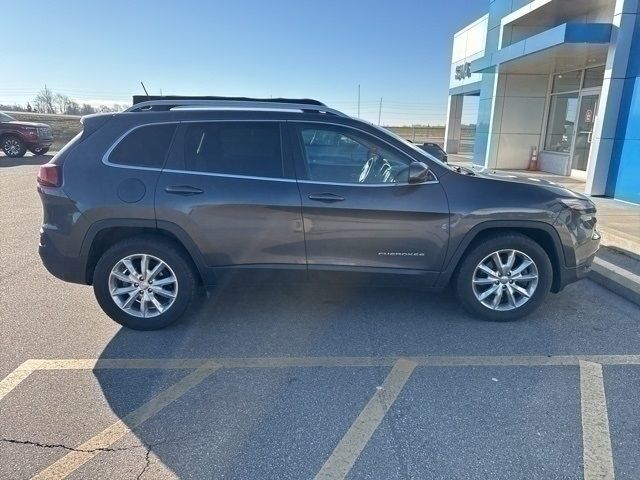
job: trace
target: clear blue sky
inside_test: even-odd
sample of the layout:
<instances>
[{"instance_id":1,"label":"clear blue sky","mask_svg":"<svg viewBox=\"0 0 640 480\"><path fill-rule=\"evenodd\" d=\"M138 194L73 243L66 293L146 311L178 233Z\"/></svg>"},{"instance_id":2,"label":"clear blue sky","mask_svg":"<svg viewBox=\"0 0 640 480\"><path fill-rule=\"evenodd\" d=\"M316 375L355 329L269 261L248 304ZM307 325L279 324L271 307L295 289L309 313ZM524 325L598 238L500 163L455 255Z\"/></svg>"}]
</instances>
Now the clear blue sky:
<instances>
[{"instance_id":1,"label":"clear blue sky","mask_svg":"<svg viewBox=\"0 0 640 480\"><path fill-rule=\"evenodd\" d=\"M488 0L234 0L225 1L183 0L128 0L0 0L1 17L11 20L2 22L3 45L0 66L0 103L26 103L45 83L53 90L90 103L129 103L132 94L142 94L139 81L143 80L150 93L178 94L311 97L353 114L357 111L357 84L361 85L362 117L377 122L378 101L383 97L382 124L444 123L453 33L485 13L488 8Z\"/></svg>"}]
</instances>

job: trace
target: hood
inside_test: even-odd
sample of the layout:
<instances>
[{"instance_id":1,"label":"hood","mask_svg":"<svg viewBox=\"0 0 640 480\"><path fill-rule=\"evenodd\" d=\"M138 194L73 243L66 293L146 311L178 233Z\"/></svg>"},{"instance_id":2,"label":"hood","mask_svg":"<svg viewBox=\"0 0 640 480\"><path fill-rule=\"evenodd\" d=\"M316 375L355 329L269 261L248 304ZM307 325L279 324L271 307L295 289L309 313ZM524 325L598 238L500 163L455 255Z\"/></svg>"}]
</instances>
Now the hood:
<instances>
[{"instance_id":1,"label":"hood","mask_svg":"<svg viewBox=\"0 0 640 480\"><path fill-rule=\"evenodd\" d=\"M38 127L49 127L49 125L48 124L33 122L28 122L16 120L8 122L3 122L5 123L17 126Z\"/></svg>"},{"instance_id":2,"label":"hood","mask_svg":"<svg viewBox=\"0 0 640 480\"><path fill-rule=\"evenodd\" d=\"M519 175L506 172L492 171L488 169L474 170L474 172L477 177L493 180L516 183L536 186L544 188L559 196L585 199L589 199L585 195L575 192L560 184L546 179L533 176L528 176L526 171Z\"/></svg>"}]
</instances>

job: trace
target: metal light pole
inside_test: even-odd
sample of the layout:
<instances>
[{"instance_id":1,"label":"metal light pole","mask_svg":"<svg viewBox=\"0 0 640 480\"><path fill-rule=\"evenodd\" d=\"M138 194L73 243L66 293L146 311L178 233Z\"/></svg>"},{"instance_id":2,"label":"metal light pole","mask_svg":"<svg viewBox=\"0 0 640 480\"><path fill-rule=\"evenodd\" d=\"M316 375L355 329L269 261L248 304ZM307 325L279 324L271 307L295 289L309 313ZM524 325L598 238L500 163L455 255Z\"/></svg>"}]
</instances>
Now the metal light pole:
<instances>
[{"instance_id":1,"label":"metal light pole","mask_svg":"<svg viewBox=\"0 0 640 480\"><path fill-rule=\"evenodd\" d=\"M378 124L378 126L380 126L381 116L382 102L383 98L381 96L379 107Z\"/></svg>"},{"instance_id":2,"label":"metal light pole","mask_svg":"<svg viewBox=\"0 0 640 480\"><path fill-rule=\"evenodd\" d=\"M360 92L360 84L358 84L358 100L357 115L359 119L360 117L360 97L361 99Z\"/></svg>"}]
</instances>

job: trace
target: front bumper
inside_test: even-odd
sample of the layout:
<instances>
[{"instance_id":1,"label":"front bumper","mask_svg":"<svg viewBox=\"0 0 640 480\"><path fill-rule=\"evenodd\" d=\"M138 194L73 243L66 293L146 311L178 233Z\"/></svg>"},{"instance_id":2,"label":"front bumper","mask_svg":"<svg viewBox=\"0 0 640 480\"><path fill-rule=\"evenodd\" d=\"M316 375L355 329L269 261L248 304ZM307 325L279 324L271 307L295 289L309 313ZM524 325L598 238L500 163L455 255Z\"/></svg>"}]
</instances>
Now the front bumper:
<instances>
[{"instance_id":1,"label":"front bumper","mask_svg":"<svg viewBox=\"0 0 640 480\"><path fill-rule=\"evenodd\" d=\"M555 293L561 291L564 287L585 277L589 274L593 261L600 246L601 235L594 225L590 230L589 234L582 237L578 243L575 236L571 236L574 243L570 250L572 259L576 263L570 266L564 265L559 265L558 274L558 278L554 279L554 284L551 290ZM567 251L565 248L565 255Z\"/></svg>"},{"instance_id":2,"label":"front bumper","mask_svg":"<svg viewBox=\"0 0 640 480\"><path fill-rule=\"evenodd\" d=\"M27 145L28 148L50 148L53 143L53 138L47 138L49 139L44 138L46 139L38 139L35 141L28 142Z\"/></svg>"},{"instance_id":3,"label":"front bumper","mask_svg":"<svg viewBox=\"0 0 640 480\"><path fill-rule=\"evenodd\" d=\"M578 281L584 278L589 274L595 256L595 252L581 264L575 267L571 267L561 266L559 270L559 278L552 291L556 294L570 284Z\"/></svg>"}]
</instances>

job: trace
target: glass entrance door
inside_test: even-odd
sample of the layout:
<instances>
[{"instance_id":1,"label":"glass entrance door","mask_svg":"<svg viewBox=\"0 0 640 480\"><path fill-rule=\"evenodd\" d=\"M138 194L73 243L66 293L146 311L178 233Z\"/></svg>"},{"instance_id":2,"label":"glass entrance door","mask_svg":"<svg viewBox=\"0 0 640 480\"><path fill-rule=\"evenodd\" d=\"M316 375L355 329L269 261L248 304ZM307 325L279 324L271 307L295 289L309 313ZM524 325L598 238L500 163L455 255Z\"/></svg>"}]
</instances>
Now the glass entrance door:
<instances>
[{"instance_id":1,"label":"glass entrance door","mask_svg":"<svg viewBox=\"0 0 640 480\"><path fill-rule=\"evenodd\" d=\"M572 175L580 176L584 176L586 172L593 131L599 98L599 94L582 94L580 97L580 102L578 110L578 117L576 120L576 128L574 138L574 143L572 151L571 160Z\"/></svg>"}]
</instances>

